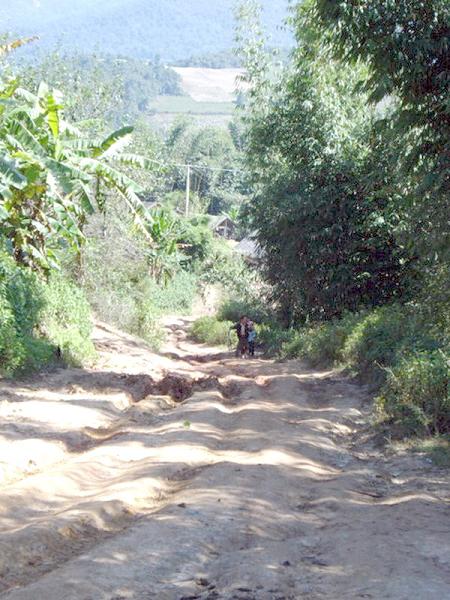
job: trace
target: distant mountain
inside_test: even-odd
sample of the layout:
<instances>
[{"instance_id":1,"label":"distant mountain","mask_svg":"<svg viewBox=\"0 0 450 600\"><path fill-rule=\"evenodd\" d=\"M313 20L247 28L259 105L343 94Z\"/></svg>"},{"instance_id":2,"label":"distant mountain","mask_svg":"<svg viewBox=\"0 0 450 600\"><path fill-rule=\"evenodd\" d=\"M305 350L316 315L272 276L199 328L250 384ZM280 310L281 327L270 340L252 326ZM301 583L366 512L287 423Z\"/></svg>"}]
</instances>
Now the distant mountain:
<instances>
[{"instance_id":1,"label":"distant mountain","mask_svg":"<svg viewBox=\"0 0 450 600\"><path fill-rule=\"evenodd\" d=\"M233 42L233 10L234 0L0 0L0 33L8 31L20 35L40 35L40 41L35 45L46 50L58 45L67 51L74 50L90 51L98 50L104 53L119 54L137 58L153 58L158 55L165 61L174 61L194 56L218 53L231 49ZM287 14L288 0L263 0L264 14L264 23L271 38L271 45L281 47L290 46L291 34L281 26Z\"/></svg>"}]
</instances>

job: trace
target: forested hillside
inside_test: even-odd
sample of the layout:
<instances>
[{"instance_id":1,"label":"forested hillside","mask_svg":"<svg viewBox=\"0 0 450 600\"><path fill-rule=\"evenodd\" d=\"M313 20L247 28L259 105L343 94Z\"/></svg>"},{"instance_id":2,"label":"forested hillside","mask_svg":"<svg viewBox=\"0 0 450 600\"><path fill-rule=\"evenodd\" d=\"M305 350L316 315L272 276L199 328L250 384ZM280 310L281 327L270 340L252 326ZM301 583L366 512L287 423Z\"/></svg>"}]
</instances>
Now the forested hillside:
<instances>
[{"instance_id":1,"label":"forested hillside","mask_svg":"<svg viewBox=\"0 0 450 600\"><path fill-rule=\"evenodd\" d=\"M0 0L0 20L5 28L19 35L39 35L41 39L39 46L48 49L58 43L66 50L100 51L108 53L143 58L153 58L158 55L165 61L174 61L196 55L219 52L230 49L233 43L233 1L211 2L204 0L113 0L79 0L75 2L68 0L14 0ZM287 0L264 0L264 22L273 38L273 45L286 46L292 42L288 32L280 28L287 14Z\"/></svg>"}]
</instances>

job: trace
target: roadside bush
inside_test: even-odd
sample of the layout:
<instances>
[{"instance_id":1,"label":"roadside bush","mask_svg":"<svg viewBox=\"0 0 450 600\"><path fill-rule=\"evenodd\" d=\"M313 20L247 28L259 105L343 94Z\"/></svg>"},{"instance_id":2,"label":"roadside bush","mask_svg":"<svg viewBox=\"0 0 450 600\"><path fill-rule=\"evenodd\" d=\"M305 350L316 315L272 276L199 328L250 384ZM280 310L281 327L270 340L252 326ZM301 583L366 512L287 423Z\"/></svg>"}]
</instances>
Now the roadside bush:
<instances>
[{"instance_id":1,"label":"roadside bush","mask_svg":"<svg viewBox=\"0 0 450 600\"><path fill-rule=\"evenodd\" d=\"M191 334L194 340L203 343L211 345L228 345L230 327L232 326L232 323L228 321L221 321L214 317L207 316L197 319L192 325L191 330Z\"/></svg>"},{"instance_id":2,"label":"roadside bush","mask_svg":"<svg viewBox=\"0 0 450 600\"><path fill-rule=\"evenodd\" d=\"M64 279L60 274L53 274L47 283L28 269L18 266L10 256L3 251L0 255L0 374L10 376L20 371L37 369L57 360L59 348L62 359L71 364L81 364L93 356L93 347L90 337L91 329L89 307L86 300L78 287Z\"/></svg>"},{"instance_id":3,"label":"roadside bush","mask_svg":"<svg viewBox=\"0 0 450 600\"><path fill-rule=\"evenodd\" d=\"M206 216L202 218L197 217L184 222L181 231L180 235L177 241L182 245L184 254L189 258L189 267L195 270L201 268L202 263L210 256L213 251L215 244L214 237L211 228L208 224L209 220Z\"/></svg>"},{"instance_id":4,"label":"roadside bush","mask_svg":"<svg viewBox=\"0 0 450 600\"><path fill-rule=\"evenodd\" d=\"M31 368L35 365L39 366L46 363L54 354L53 350L48 343L43 340L34 339L35 330L40 317L40 312L44 304L44 285L33 272L18 266L6 252L0 250L0 373L5 376L9 376L20 370Z\"/></svg>"},{"instance_id":5,"label":"roadside bush","mask_svg":"<svg viewBox=\"0 0 450 600\"><path fill-rule=\"evenodd\" d=\"M246 315L247 316L257 323L262 323L270 320L269 312L266 306L257 298L246 297L248 298L231 298L224 300L219 307L217 315L218 319L237 322L242 315Z\"/></svg>"},{"instance_id":6,"label":"roadside bush","mask_svg":"<svg viewBox=\"0 0 450 600\"><path fill-rule=\"evenodd\" d=\"M257 329L257 344L262 348L265 355L268 356L275 356L280 354L280 351L284 344L287 344L291 342L298 333L294 330L287 330L275 324L270 325L262 324Z\"/></svg>"},{"instance_id":7,"label":"roadside bush","mask_svg":"<svg viewBox=\"0 0 450 600\"><path fill-rule=\"evenodd\" d=\"M52 344L58 347L62 358L65 363L76 366L80 366L91 360L95 354L94 346L91 340L92 327L90 307L85 295L79 286L67 279L59 273L52 273L47 283L44 287L44 305L41 311L39 329Z\"/></svg>"},{"instance_id":8,"label":"roadside bush","mask_svg":"<svg viewBox=\"0 0 450 600\"><path fill-rule=\"evenodd\" d=\"M429 458L436 466L444 468L450 468L450 434L444 434L442 435L435 435L427 439L423 438L416 439L413 443L412 447L413 451L423 453L429 457Z\"/></svg>"},{"instance_id":9,"label":"roadside bush","mask_svg":"<svg viewBox=\"0 0 450 600\"><path fill-rule=\"evenodd\" d=\"M0 295L0 374L7 375L19 368L23 363L26 353L23 338L17 329L13 311L10 304L3 295Z\"/></svg>"},{"instance_id":10,"label":"roadside bush","mask_svg":"<svg viewBox=\"0 0 450 600\"><path fill-rule=\"evenodd\" d=\"M419 352L403 357L398 364L388 371L388 377L377 400L377 406L380 412L393 424L400 434L408 435L439 434L450 433L450 389L449 385L450 367L450 356L441 350Z\"/></svg>"},{"instance_id":11,"label":"roadside bush","mask_svg":"<svg viewBox=\"0 0 450 600\"><path fill-rule=\"evenodd\" d=\"M164 332L160 324L160 319L161 313L155 306L151 297L142 296L141 298L136 298L134 305L132 317L129 322L126 330L130 333L135 335L145 340L153 350L158 350L164 338ZM124 329L123 325L119 324L117 325Z\"/></svg>"},{"instance_id":12,"label":"roadside bush","mask_svg":"<svg viewBox=\"0 0 450 600\"><path fill-rule=\"evenodd\" d=\"M187 314L191 311L193 302L197 292L197 277L192 273L184 271L180 271L164 286L158 285L149 279L149 292L151 300L157 310L164 314Z\"/></svg>"},{"instance_id":13,"label":"roadside bush","mask_svg":"<svg viewBox=\"0 0 450 600\"><path fill-rule=\"evenodd\" d=\"M201 281L205 284L221 284L228 293L243 295L250 285L248 267L240 256L234 251L226 240L214 238L208 254L203 262L199 271Z\"/></svg>"},{"instance_id":14,"label":"roadside bush","mask_svg":"<svg viewBox=\"0 0 450 600\"><path fill-rule=\"evenodd\" d=\"M342 364L343 360L342 352L348 338L351 334L356 326L364 317L366 313L347 313L340 319L336 319L327 323L322 323L311 327L298 330L289 341L284 343L281 349L281 355L286 358L305 358L313 365L331 366L338 364Z\"/></svg>"},{"instance_id":15,"label":"roadside bush","mask_svg":"<svg viewBox=\"0 0 450 600\"><path fill-rule=\"evenodd\" d=\"M381 384L386 376L385 368L394 365L404 352L414 348L418 350L434 350L438 343L427 335L419 317L411 310L406 307L398 305L389 305L373 310L357 323L346 340L342 352L342 356L344 364L368 381L377 385Z\"/></svg>"}]
</instances>

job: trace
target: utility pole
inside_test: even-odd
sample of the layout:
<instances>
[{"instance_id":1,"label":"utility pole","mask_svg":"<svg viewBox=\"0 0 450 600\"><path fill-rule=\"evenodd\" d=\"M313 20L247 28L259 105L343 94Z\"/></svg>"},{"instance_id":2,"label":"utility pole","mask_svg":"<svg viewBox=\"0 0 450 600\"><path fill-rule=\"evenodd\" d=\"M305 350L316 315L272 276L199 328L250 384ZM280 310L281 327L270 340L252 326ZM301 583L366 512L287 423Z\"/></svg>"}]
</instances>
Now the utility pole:
<instances>
[{"instance_id":1,"label":"utility pole","mask_svg":"<svg viewBox=\"0 0 450 600\"><path fill-rule=\"evenodd\" d=\"M187 165L186 189L185 210L185 217L188 218L189 214L190 193L190 169L191 169L190 165Z\"/></svg>"}]
</instances>

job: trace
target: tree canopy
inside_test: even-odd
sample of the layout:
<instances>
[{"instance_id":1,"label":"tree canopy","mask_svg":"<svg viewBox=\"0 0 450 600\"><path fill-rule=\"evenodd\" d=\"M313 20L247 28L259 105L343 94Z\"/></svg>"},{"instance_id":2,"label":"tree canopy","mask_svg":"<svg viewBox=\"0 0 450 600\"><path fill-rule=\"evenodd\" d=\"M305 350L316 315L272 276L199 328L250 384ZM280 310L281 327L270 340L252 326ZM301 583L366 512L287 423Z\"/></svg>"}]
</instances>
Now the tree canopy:
<instances>
[{"instance_id":1,"label":"tree canopy","mask_svg":"<svg viewBox=\"0 0 450 600\"><path fill-rule=\"evenodd\" d=\"M250 87L244 119L247 130L247 157L257 191L254 201L248 207L264 257L263 266L287 320L328 319L346 310L382 304L396 297L405 302L416 287L419 270L423 278L444 266L448 216L448 102L449 74L448 51L448 3L438 0L425 4L419 0L404 2L331 2L312 0L297 5L293 20L297 43L292 66L277 73L269 61L255 23L256 12L244 10L238 37L246 60Z\"/></svg>"}]
</instances>

